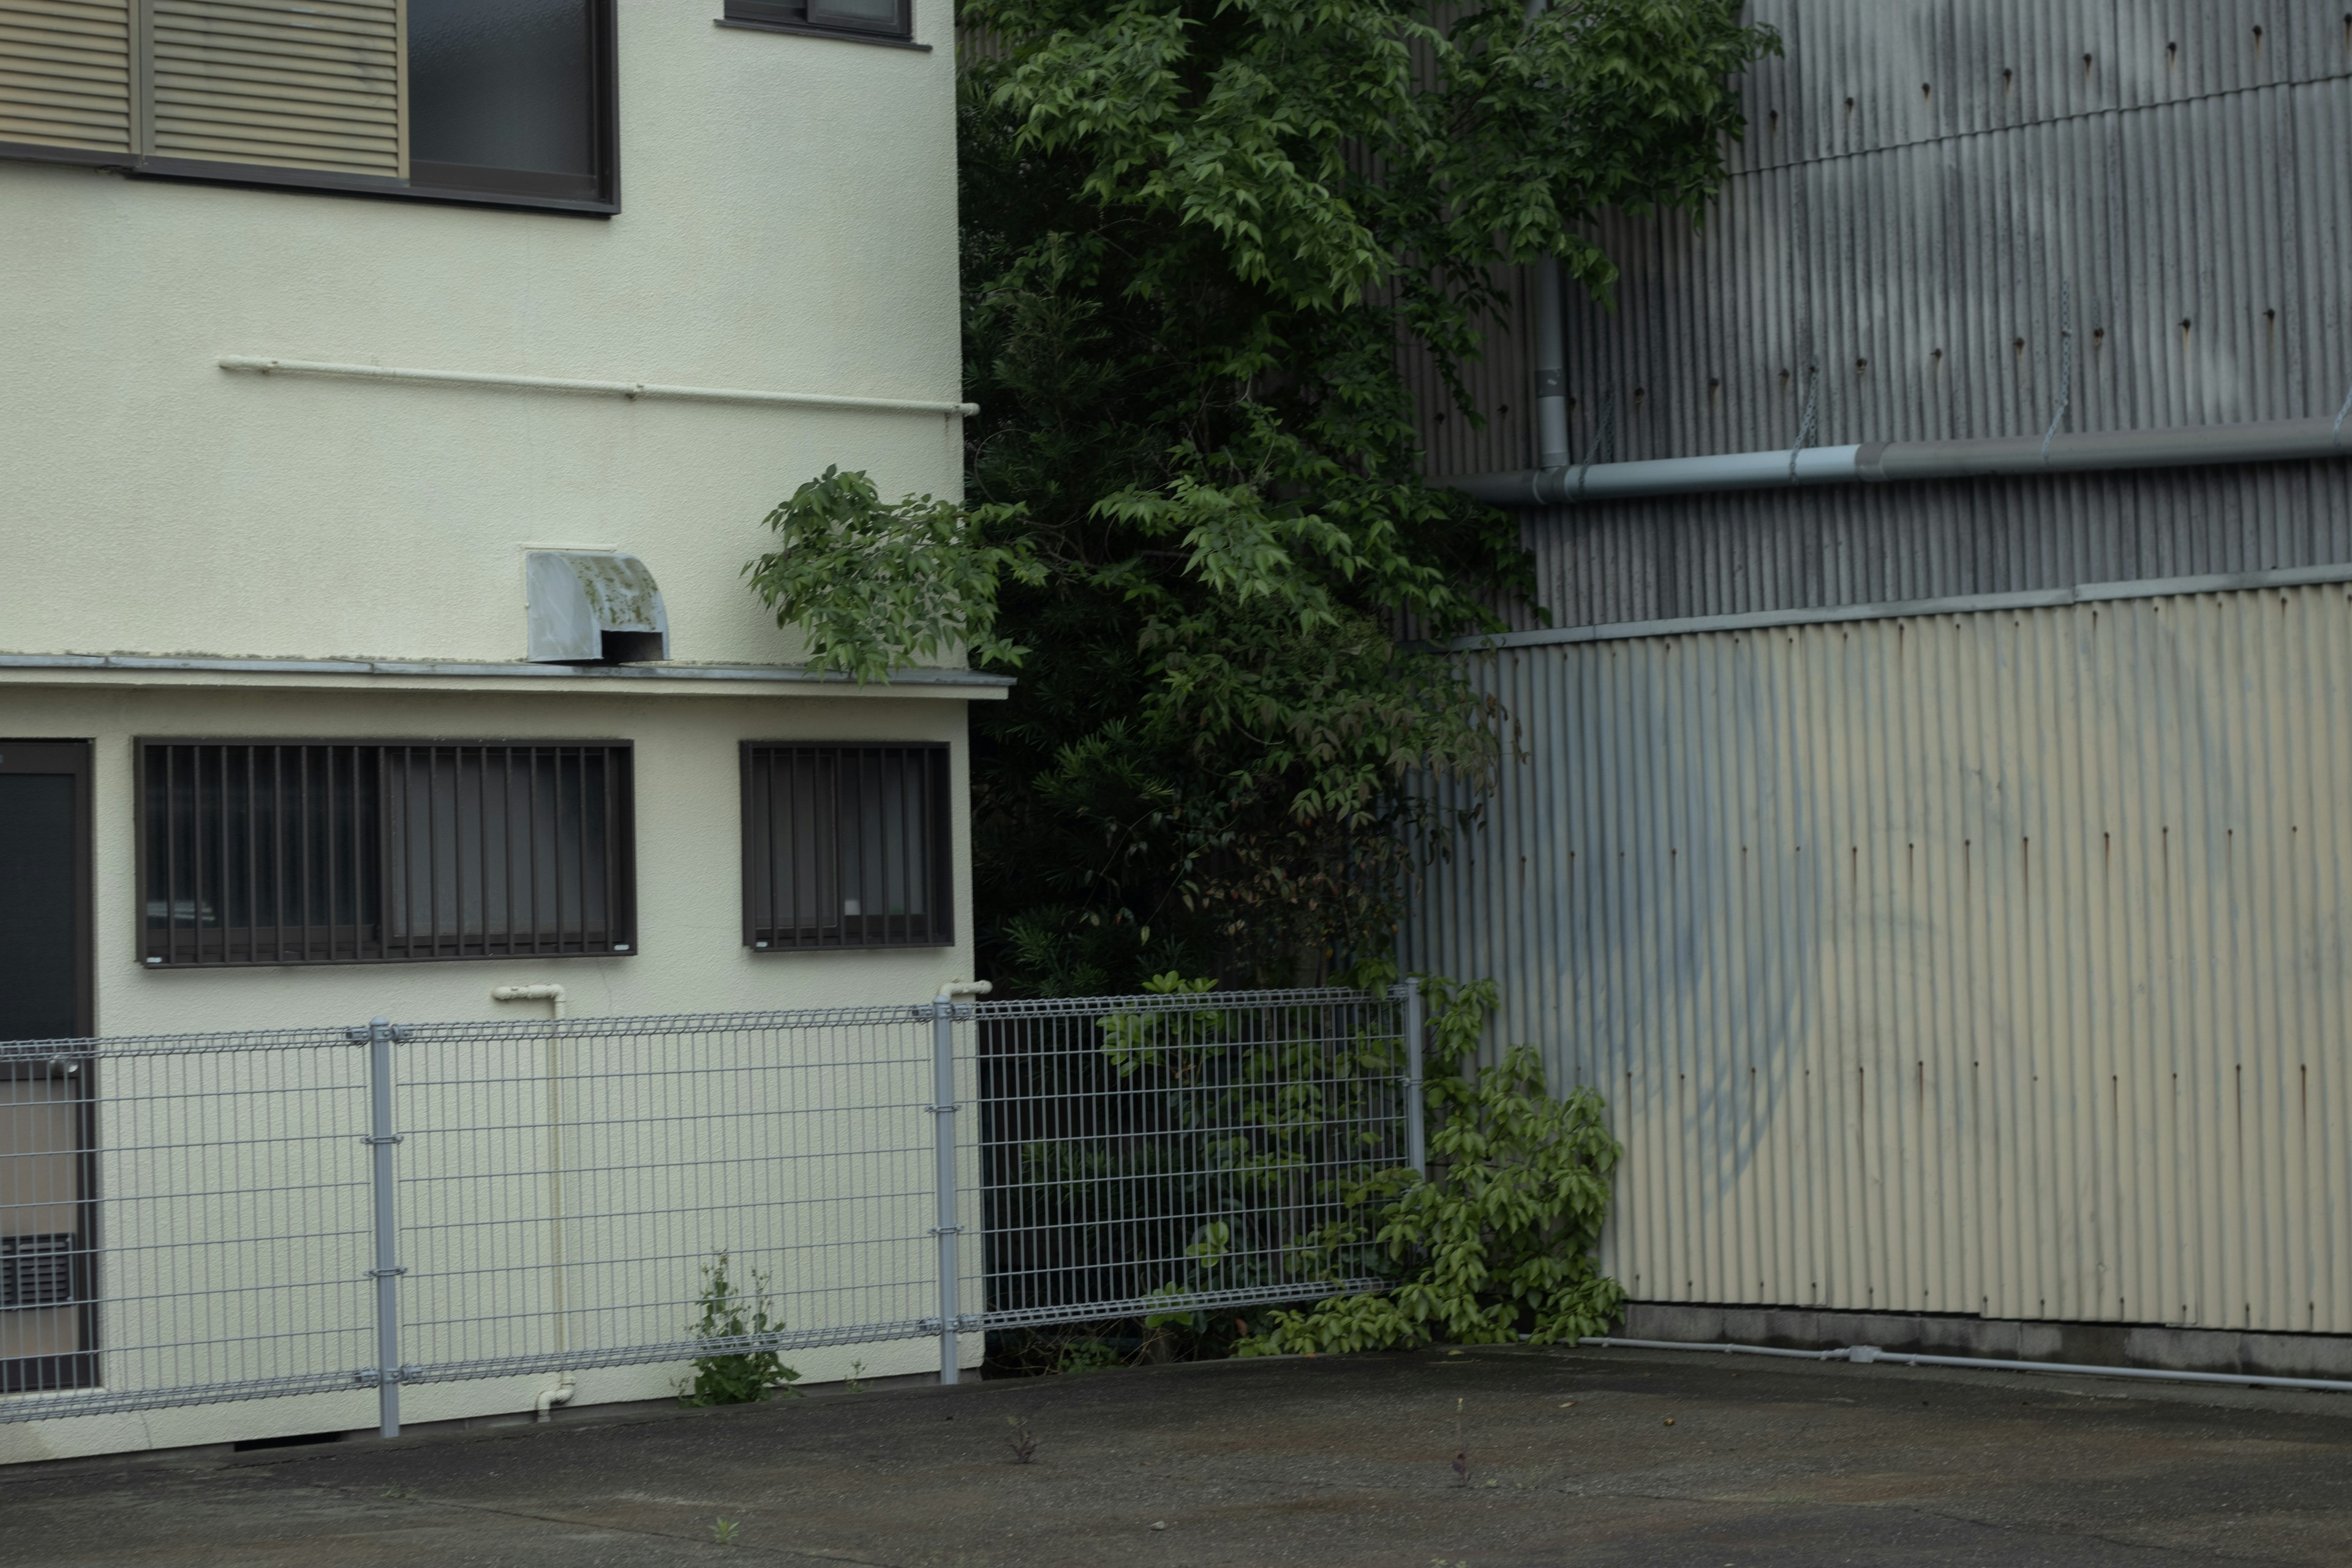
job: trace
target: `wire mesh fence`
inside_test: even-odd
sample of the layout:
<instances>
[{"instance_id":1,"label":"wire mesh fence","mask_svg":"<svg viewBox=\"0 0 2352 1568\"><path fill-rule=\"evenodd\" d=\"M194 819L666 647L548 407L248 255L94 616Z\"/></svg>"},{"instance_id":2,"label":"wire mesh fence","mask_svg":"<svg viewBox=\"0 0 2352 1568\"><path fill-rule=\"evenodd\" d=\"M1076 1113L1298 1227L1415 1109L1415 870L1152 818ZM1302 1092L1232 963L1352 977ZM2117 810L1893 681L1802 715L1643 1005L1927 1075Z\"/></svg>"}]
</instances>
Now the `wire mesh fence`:
<instances>
[{"instance_id":1,"label":"wire mesh fence","mask_svg":"<svg viewBox=\"0 0 2352 1568\"><path fill-rule=\"evenodd\" d=\"M1323 1245L1332 1227L1349 1217L1350 1191L1372 1172L1406 1163L1404 1031L1401 999L1326 990L980 1005L981 1120L978 1197L984 1218L988 1328L1315 1298L1380 1284L1360 1247Z\"/></svg>"},{"instance_id":2,"label":"wire mesh fence","mask_svg":"<svg viewBox=\"0 0 2352 1568\"><path fill-rule=\"evenodd\" d=\"M1318 1297L1376 1285L1361 1257L1321 1245L1357 1181L1418 1156L1417 995L1331 991L898 1005L820 1011L438 1025L0 1045L0 1423L289 1394L375 1389L390 1432L404 1385L937 1336L950 1380L974 1331ZM722 1253L740 1294L714 1319L708 1270Z\"/></svg>"}]
</instances>

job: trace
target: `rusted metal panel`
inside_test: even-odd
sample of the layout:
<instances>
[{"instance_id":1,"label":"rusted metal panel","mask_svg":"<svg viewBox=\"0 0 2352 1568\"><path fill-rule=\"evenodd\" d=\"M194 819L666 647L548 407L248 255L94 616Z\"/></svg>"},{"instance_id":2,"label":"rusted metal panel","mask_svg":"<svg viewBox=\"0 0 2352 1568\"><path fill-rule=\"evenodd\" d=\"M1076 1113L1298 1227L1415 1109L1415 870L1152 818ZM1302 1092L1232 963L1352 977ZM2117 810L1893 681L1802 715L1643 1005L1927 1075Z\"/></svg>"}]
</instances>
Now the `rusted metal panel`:
<instances>
[{"instance_id":1,"label":"rusted metal panel","mask_svg":"<svg viewBox=\"0 0 2352 1568\"><path fill-rule=\"evenodd\" d=\"M1600 1087L1628 1153L1606 1260L1637 1299L2352 1332L2352 1065L2343 1049L2352 995L2352 589L2339 582L1993 608L1517 647L1471 661L1510 713L1519 748L1483 826L1432 877L1407 936L1415 966L1501 982L1499 1038L1538 1043L1556 1082Z\"/></svg>"}]
</instances>

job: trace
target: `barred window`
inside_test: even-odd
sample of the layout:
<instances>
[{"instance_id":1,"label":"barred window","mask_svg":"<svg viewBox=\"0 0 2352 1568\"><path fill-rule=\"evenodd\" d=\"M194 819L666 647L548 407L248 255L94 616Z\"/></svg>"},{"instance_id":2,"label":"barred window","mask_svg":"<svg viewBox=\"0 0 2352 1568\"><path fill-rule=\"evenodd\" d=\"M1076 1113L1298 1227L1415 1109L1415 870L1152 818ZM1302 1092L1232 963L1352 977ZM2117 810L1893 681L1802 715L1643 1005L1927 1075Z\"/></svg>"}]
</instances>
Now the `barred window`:
<instances>
[{"instance_id":1,"label":"barred window","mask_svg":"<svg viewBox=\"0 0 2352 1568\"><path fill-rule=\"evenodd\" d=\"M952 942L948 748L934 744L855 745L746 742L742 748L745 943L758 951L940 945Z\"/></svg>"},{"instance_id":2,"label":"barred window","mask_svg":"<svg viewBox=\"0 0 2352 1568\"><path fill-rule=\"evenodd\" d=\"M143 956L150 966L383 962L628 953L635 947L631 748L614 742L142 742L141 901Z\"/></svg>"}]
</instances>

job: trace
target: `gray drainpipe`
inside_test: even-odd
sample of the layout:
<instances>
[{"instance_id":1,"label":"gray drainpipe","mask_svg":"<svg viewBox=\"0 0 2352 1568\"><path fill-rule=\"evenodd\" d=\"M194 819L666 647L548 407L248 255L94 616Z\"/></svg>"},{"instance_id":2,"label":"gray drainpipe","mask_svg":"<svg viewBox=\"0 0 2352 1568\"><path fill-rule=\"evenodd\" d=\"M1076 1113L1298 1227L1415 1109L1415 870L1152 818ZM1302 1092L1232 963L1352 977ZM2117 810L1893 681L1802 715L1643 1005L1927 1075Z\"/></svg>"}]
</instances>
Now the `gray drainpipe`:
<instances>
[{"instance_id":1,"label":"gray drainpipe","mask_svg":"<svg viewBox=\"0 0 2352 1568\"><path fill-rule=\"evenodd\" d=\"M1437 479L1430 482L1500 506L1547 507L1593 501L1801 486L2158 468L2248 462L2280 462L2350 456L2344 415L2337 417L1969 440L1904 442L1805 448L1793 455L1787 449L1581 466L1549 463L1536 469Z\"/></svg>"},{"instance_id":2,"label":"gray drainpipe","mask_svg":"<svg viewBox=\"0 0 2352 1568\"><path fill-rule=\"evenodd\" d=\"M1538 469L1562 469L1570 460L1565 374L1565 354L1560 270L1557 258L1547 254L1536 263L1533 283L1535 297L1535 400ZM1530 24L1548 8L1549 0L1527 0L1525 16Z\"/></svg>"}]
</instances>

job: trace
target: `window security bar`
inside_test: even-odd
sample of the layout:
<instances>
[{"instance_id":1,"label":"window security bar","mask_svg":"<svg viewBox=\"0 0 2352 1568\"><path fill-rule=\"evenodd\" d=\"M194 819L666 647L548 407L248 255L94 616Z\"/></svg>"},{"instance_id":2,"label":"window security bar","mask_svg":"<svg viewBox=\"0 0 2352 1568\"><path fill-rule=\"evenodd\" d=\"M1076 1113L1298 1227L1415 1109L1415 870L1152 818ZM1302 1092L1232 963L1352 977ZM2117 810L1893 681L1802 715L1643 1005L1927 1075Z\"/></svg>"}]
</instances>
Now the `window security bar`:
<instances>
[{"instance_id":1,"label":"window security bar","mask_svg":"<svg viewBox=\"0 0 2352 1568\"><path fill-rule=\"evenodd\" d=\"M1331 990L1003 1002L940 1000L835 1010L467 1023L0 1044L0 1423L290 1395L317 1400L317 1427L397 1430L403 1385L630 1366L671 1367L709 1355L866 1349L877 1372L936 1340L943 1379L975 1363L987 1331L1158 1313L1261 1307L1382 1288L1381 1260L1348 1230L1354 1188L1421 1151L1417 991ZM730 1295L714 1304L713 1268L723 1254Z\"/></svg>"},{"instance_id":2,"label":"window security bar","mask_svg":"<svg viewBox=\"0 0 2352 1568\"><path fill-rule=\"evenodd\" d=\"M143 961L152 967L360 963L632 952L635 944L632 748L620 742L236 742L149 739L139 743L139 903Z\"/></svg>"},{"instance_id":3,"label":"window security bar","mask_svg":"<svg viewBox=\"0 0 2352 1568\"><path fill-rule=\"evenodd\" d=\"M951 942L953 901L949 748L942 744L829 744L745 742L740 749L745 944L756 952L943 945Z\"/></svg>"}]
</instances>

